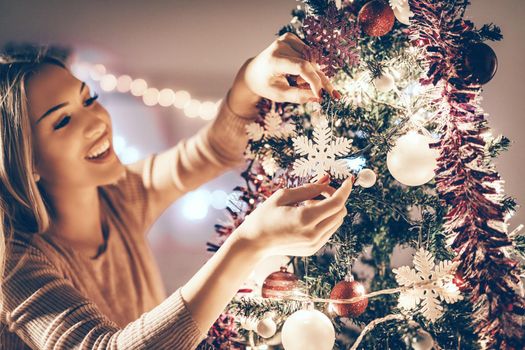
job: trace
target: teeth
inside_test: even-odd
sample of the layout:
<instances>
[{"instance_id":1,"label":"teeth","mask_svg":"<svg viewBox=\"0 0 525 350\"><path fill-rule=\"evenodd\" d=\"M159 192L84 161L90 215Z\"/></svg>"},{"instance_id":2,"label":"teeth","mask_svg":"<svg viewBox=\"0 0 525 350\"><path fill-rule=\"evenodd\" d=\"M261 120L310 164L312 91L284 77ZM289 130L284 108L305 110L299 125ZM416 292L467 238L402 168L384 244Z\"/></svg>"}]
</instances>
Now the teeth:
<instances>
[{"instance_id":1,"label":"teeth","mask_svg":"<svg viewBox=\"0 0 525 350\"><path fill-rule=\"evenodd\" d=\"M109 149L110 144L109 140L106 140L99 146L89 153L87 157L90 158L95 158Z\"/></svg>"}]
</instances>

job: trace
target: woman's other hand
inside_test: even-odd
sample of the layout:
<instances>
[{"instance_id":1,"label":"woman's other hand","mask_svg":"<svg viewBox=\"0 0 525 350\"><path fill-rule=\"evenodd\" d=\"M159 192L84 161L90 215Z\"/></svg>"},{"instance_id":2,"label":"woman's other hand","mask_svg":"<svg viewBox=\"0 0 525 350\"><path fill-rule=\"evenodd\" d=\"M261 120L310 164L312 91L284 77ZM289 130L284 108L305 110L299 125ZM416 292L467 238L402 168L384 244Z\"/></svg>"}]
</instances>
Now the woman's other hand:
<instances>
[{"instance_id":1,"label":"woman's other hand","mask_svg":"<svg viewBox=\"0 0 525 350\"><path fill-rule=\"evenodd\" d=\"M350 178L344 181L340 188L336 190L328 185L328 177L324 176L319 182L288 189L281 189L276 192L250 214L234 233L238 238L247 242L250 247L254 249L254 253L264 256L277 255L310 256L318 251L341 225L347 213L346 201L352 189L352 179ZM327 198L320 200L313 199L322 194Z\"/></svg>"},{"instance_id":2,"label":"woman's other hand","mask_svg":"<svg viewBox=\"0 0 525 350\"><path fill-rule=\"evenodd\" d=\"M255 107L258 100L262 97L277 102L305 103L311 101L320 101L322 88L335 98L339 98L340 94L333 87L331 83L315 62L308 62L305 53L308 47L295 34L287 33L281 36L255 57L246 61L237 74L227 100L229 106L235 114L248 118L257 114ZM293 76L298 86L291 86L288 82L287 76Z\"/></svg>"}]
</instances>

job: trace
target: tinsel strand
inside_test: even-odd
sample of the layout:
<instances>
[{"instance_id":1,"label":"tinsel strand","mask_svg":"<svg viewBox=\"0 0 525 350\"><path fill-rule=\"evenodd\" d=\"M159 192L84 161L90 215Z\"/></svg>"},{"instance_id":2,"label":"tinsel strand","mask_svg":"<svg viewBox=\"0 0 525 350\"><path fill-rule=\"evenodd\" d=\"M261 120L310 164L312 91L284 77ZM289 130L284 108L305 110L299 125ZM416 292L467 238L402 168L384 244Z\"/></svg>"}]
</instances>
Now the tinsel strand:
<instances>
[{"instance_id":1,"label":"tinsel strand","mask_svg":"<svg viewBox=\"0 0 525 350\"><path fill-rule=\"evenodd\" d=\"M426 57L429 68L428 77L423 84L444 82L443 97L448 104L447 121L443 135L438 146L440 151L436 180L436 188L441 199L449 208L444 226L449 238L447 243L458 253L455 259L460 262L458 269L466 291L474 305L473 319L483 348L498 349L520 349L523 345L523 318L525 307L524 298L518 294L518 263L507 257L502 248L512 245L504 227L505 209L497 194L501 179L488 158L482 133L487 130L485 116L479 105L480 85L470 85L459 78L457 72L458 62L463 56L462 48L468 44L465 39L473 29L473 24L462 19L468 1L446 1L414 0L409 2L415 15L412 21L412 37L415 44L426 49Z\"/></svg>"}]
</instances>

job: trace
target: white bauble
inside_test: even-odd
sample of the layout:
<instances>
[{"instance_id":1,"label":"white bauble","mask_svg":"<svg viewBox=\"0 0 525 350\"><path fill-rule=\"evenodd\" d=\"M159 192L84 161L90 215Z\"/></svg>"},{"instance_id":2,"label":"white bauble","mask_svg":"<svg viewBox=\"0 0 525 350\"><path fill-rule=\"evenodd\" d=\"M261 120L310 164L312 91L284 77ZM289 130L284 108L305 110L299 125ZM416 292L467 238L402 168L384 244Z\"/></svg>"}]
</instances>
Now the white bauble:
<instances>
[{"instance_id":1,"label":"white bauble","mask_svg":"<svg viewBox=\"0 0 525 350\"><path fill-rule=\"evenodd\" d=\"M267 317L258 322L256 331L261 337L265 338L269 338L275 335L275 334L277 330L277 326L275 322L271 317Z\"/></svg>"},{"instance_id":2,"label":"white bauble","mask_svg":"<svg viewBox=\"0 0 525 350\"><path fill-rule=\"evenodd\" d=\"M390 73L384 72L380 76L374 79L374 84L376 89L381 92L388 92L395 88L395 81L393 77Z\"/></svg>"},{"instance_id":3,"label":"white bauble","mask_svg":"<svg viewBox=\"0 0 525 350\"><path fill-rule=\"evenodd\" d=\"M415 350L430 350L432 349L434 345L434 341L431 335L426 331L422 329L419 329L416 336L412 341L411 347Z\"/></svg>"},{"instance_id":4,"label":"white bauble","mask_svg":"<svg viewBox=\"0 0 525 350\"><path fill-rule=\"evenodd\" d=\"M299 310L290 316L285 322L282 329L282 343L285 350L332 350L335 343L335 331L331 321L325 314L317 310Z\"/></svg>"},{"instance_id":5,"label":"white bauble","mask_svg":"<svg viewBox=\"0 0 525 350\"><path fill-rule=\"evenodd\" d=\"M425 184L434 177L437 166L437 159L439 155L439 150L429 148L429 144L435 141L430 137L419 134L415 131L411 131L398 139L395 145L387 155L387 166L392 176L401 183L408 186L417 186Z\"/></svg>"},{"instance_id":6,"label":"white bauble","mask_svg":"<svg viewBox=\"0 0 525 350\"><path fill-rule=\"evenodd\" d=\"M368 188L373 186L376 182L377 177L375 173L375 172L370 169L362 169L358 174L355 184L360 186L364 188Z\"/></svg>"}]
</instances>

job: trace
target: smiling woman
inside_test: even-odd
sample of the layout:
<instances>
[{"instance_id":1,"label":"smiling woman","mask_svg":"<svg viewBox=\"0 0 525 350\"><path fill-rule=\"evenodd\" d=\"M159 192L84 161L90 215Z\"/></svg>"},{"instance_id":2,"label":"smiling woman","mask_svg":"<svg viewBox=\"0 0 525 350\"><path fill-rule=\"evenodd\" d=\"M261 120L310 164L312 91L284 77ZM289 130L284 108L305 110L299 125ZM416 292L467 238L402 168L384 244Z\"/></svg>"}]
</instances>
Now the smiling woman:
<instances>
[{"instance_id":1,"label":"smiling woman","mask_svg":"<svg viewBox=\"0 0 525 350\"><path fill-rule=\"evenodd\" d=\"M171 203L185 194L242 162L247 139L244 127L256 117L256 104L261 97L298 103L319 99L322 89L338 97L326 76L302 56L305 46L299 38L288 34L280 37L257 56L246 61L235 78L219 109L217 117L193 136L158 154L153 154L135 163L124 166L115 154L112 145L112 125L110 116L83 82L75 78L61 62L46 55L20 58L0 56L0 146L0 236L2 263L0 323L5 326L0 339L2 349L68 349L77 347L93 349L194 349L257 263L268 255L280 254L310 255L322 246L342 223L346 213L345 202L351 190L351 181L347 181L337 191L328 185L326 177L317 183L277 192L232 234L219 250L182 288L166 298L159 273L145 235L151 225ZM286 75L294 75L301 87L287 85ZM323 200L310 200L323 193L328 197Z\"/></svg>"}]
</instances>

